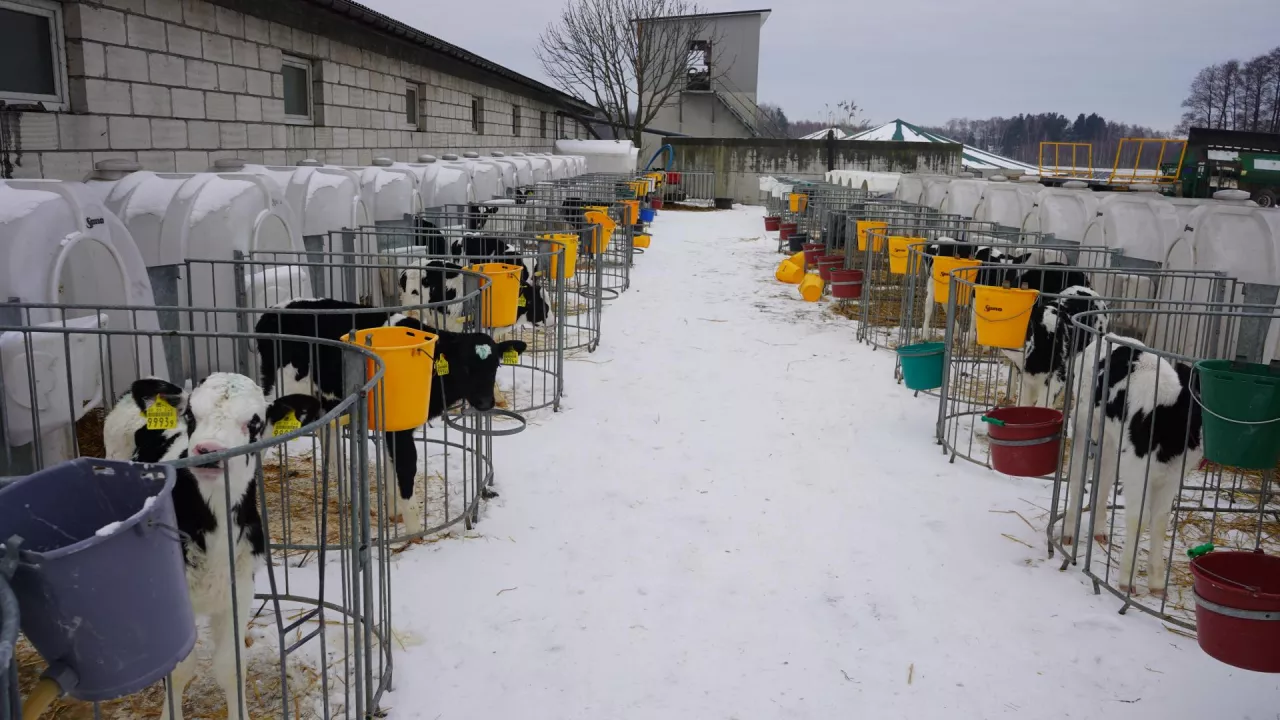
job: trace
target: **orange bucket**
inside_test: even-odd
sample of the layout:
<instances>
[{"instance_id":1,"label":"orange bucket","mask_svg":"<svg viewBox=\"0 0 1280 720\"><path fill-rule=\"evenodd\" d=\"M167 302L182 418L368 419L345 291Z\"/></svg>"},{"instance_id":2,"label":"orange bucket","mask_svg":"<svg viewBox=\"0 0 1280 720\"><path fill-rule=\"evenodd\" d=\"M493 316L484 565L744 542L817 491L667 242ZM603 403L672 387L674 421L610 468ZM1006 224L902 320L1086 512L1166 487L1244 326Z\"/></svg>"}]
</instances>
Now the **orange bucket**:
<instances>
[{"instance_id":1,"label":"orange bucket","mask_svg":"<svg viewBox=\"0 0 1280 720\"><path fill-rule=\"evenodd\" d=\"M623 203L627 209L627 225L634 225L638 223L639 219L640 200L622 200Z\"/></svg>"},{"instance_id":2,"label":"orange bucket","mask_svg":"<svg viewBox=\"0 0 1280 720\"><path fill-rule=\"evenodd\" d=\"M924 242L925 238L916 238L897 236L889 236L888 241L889 269L891 274L904 275L908 272L909 258L909 246L914 243Z\"/></svg>"},{"instance_id":3,"label":"orange bucket","mask_svg":"<svg viewBox=\"0 0 1280 720\"><path fill-rule=\"evenodd\" d=\"M602 253L608 246L611 241L613 233L616 228L616 222L608 215L607 208L593 207L584 214L587 221L597 225L592 242L592 254Z\"/></svg>"},{"instance_id":4,"label":"orange bucket","mask_svg":"<svg viewBox=\"0 0 1280 720\"><path fill-rule=\"evenodd\" d=\"M559 262L560 258L558 254L552 255L550 265L550 275L554 278L570 279L575 276L579 239L577 235L568 233L562 234L557 233L549 235L539 235L537 239L551 241L563 247L565 262L565 269L562 276L559 271Z\"/></svg>"},{"instance_id":5,"label":"orange bucket","mask_svg":"<svg viewBox=\"0 0 1280 720\"><path fill-rule=\"evenodd\" d=\"M950 298L950 280L952 275L970 282L975 280L982 262L978 260L950 257L933 257L931 274L934 287L935 302L946 305ZM968 305L973 293L973 285L961 285L956 301L958 305Z\"/></svg>"},{"instance_id":6,"label":"orange bucket","mask_svg":"<svg viewBox=\"0 0 1280 720\"><path fill-rule=\"evenodd\" d=\"M518 304L520 296L520 285L519 280L522 266L503 263L485 263L468 266L466 270L483 274L489 278L490 282L482 292L482 324L489 328L507 327L515 324L518 314Z\"/></svg>"},{"instance_id":7,"label":"orange bucket","mask_svg":"<svg viewBox=\"0 0 1280 720\"><path fill-rule=\"evenodd\" d=\"M887 223L882 221L857 221L856 225L858 241L858 251L865 251L867 246L868 238L868 232L873 229L880 230L874 237L873 242L873 252L883 252L886 236L884 231L887 229Z\"/></svg>"},{"instance_id":8,"label":"orange bucket","mask_svg":"<svg viewBox=\"0 0 1280 720\"><path fill-rule=\"evenodd\" d=\"M369 396L368 425L370 429L392 432L408 430L424 425L428 418L432 385L431 381L437 335L405 327L390 326L365 329L344 335L343 340L372 350L383 362L384 374L377 387L378 392ZM366 377L371 377L376 371L374 360L368 360ZM376 408L376 401L380 396L384 414L379 418Z\"/></svg>"}]
</instances>

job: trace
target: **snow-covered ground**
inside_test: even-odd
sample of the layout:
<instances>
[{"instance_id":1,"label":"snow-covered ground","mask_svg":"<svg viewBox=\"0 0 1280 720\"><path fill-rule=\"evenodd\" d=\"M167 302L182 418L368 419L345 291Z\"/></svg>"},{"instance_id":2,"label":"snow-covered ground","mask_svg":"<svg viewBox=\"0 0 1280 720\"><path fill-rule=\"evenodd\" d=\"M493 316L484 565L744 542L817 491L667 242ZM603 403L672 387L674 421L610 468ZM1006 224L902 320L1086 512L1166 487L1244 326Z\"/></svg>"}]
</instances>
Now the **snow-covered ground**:
<instances>
[{"instance_id":1,"label":"snow-covered ground","mask_svg":"<svg viewBox=\"0 0 1280 720\"><path fill-rule=\"evenodd\" d=\"M651 251L637 259L631 290L605 308L601 348L567 364L564 411L535 415L525 434L495 440L499 497L486 507L478 531L400 553L393 562L393 614L398 640L394 690L383 702L394 720L475 718L582 719L655 718L1244 718L1274 720L1280 710L1280 679L1222 666L1149 615L1117 615L1118 600L1093 594L1085 577L1045 558L1042 513L1049 486L947 461L931 438L937 402L893 383L893 355L855 343L853 324L799 300L794 288L774 282L776 241L764 240L759 207L726 213L660 212Z\"/></svg>"}]
</instances>

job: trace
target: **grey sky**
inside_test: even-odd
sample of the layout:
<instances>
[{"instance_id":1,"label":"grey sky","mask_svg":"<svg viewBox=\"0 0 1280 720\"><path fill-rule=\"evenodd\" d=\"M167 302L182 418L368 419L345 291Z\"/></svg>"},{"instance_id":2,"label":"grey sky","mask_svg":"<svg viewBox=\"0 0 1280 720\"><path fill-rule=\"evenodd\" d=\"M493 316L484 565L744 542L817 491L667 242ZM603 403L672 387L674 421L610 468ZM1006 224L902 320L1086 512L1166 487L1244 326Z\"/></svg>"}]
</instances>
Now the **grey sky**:
<instances>
[{"instance_id":1,"label":"grey sky","mask_svg":"<svg viewBox=\"0 0 1280 720\"><path fill-rule=\"evenodd\" d=\"M773 13L763 28L759 100L780 104L792 119L824 117L824 105L855 98L869 120L880 123L897 117L920 124L939 124L952 117L985 117L1030 112L1098 112L1109 119L1168 129L1178 122L1187 85L1201 66L1234 58L1245 60L1280 44L1280 0L858 0L699 0L705 8L718 11L772 7ZM361 0L370 7L534 78L546 81L533 52L538 34L559 13L560 0L479 0L444 2L416 0Z\"/></svg>"}]
</instances>

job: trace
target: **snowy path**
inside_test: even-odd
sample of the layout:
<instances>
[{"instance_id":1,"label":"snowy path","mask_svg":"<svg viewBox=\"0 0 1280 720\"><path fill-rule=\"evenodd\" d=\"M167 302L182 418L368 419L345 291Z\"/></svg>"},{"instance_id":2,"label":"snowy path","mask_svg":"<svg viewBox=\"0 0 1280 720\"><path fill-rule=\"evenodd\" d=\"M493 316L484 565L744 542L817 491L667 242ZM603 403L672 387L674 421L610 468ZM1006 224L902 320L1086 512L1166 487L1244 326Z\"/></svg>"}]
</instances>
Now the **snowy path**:
<instances>
[{"instance_id":1,"label":"snowy path","mask_svg":"<svg viewBox=\"0 0 1280 720\"><path fill-rule=\"evenodd\" d=\"M1280 680L1220 666L1149 616L1117 616L1114 598L1093 596L1081 576L1045 559L1042 536L1009 510L1035 520L1049 488L962 464L949 465L930 438L936 405L892 383L892 356L855 344L853 323L830 319L772 280L774 244L760 239L759 208L727 213L660 213L651 252L637 259L631 290L606 308L601 350L568 366L565 411L541 415L521 436L498 440L499 499L490 503L474 538L450 539L402 554L394 564L394 619L404 647L397 655L390 717L438 719L791 718L1275 718L1280 709Z\"/></svg>"}]
</instances>

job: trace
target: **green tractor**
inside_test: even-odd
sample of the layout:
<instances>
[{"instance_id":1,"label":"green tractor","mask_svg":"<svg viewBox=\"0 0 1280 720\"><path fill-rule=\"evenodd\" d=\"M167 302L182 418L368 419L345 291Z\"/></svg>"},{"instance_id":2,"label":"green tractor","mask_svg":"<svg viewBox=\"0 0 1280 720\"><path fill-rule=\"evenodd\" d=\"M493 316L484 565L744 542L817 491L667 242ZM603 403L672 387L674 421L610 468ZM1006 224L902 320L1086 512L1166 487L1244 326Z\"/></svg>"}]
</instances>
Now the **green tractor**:
<instances>
[{"instance_id":1,"label":"green tractor","mask_svg":"<svg viewBox=\"0 0 1280 720\"><path fill-rule=\"evenodd\" d=\"M1280 134L1191 128L1179 176L1178 188L1182 197L1205 198L1222 189L1238 189L1247 191L1255 202L1262 207L1275 207L1280 196Z\"/></svg>"}]
</instances>

